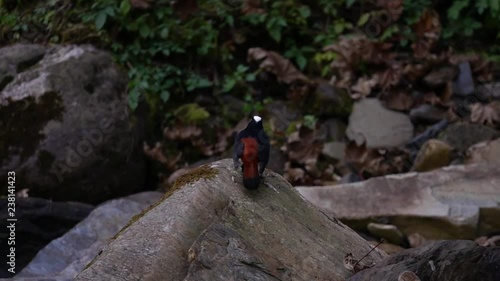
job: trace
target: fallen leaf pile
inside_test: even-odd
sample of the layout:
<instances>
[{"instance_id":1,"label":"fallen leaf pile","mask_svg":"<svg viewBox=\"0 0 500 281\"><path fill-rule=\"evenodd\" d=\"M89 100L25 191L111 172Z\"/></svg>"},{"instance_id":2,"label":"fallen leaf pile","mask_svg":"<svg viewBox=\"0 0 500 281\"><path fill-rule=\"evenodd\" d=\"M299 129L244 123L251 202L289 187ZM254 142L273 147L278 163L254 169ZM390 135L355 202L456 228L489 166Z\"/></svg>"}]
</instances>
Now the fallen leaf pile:
<instances>
[{"instance_id":1,"label":"fallen leaf pile","mask_svg":"<svg viewBox=\"0 0 500 281\"><path fill-rule=\"evenodd\" d=\"M408 158L409 158L407 151L397 149L385 150L367 148L365 144L359 146L353 141L347 144L345 152L345 160L347 164L352 170L357 172L364 179L371 177L406 172L412 167L407 166L406 163L411 163Z\"/></svg>"},{"instance_id":2,"label":"fallen leaf pile","mask_svg":"<svg viewBox=\"0 0 500 281\"><path fill-rule=\"evenodd\" d=\"M500 121L500 102L492 102L488 104L475 103L471 105L471 121L475 123L486 124L492 126L497 125Z\"/></svg>"},{"instance_id":3,"label":"fallen leaf pile","mask_svg":"<svg viewBox=\"0 0 500 281\"><path fill-rule=\"evenodd\" d=\"M321 171L318 171L316 164L323 147L323 141L317 128L312 129L300 124L298 131L294 132L288 136L287 143L281 148L288 156L289 161L285 165L285 178L293 182L300 182L305 183L321 177Z\"/></svg>"},{"instance_id":4,"label":"fallen leaf pile","mask_svg":"<svg viewBox=\"0 0 500 281\"><path fill-rule=\"evenodd\" d=\"M273 73L277 78L278 81L290 84L295 81L299 81L308 82L309 80L306 76L299 71L289 60L283 57L279 54L273 51L267 51L261 48L250 48L248 51L248 55L247 59L249 62L254 61L261 61L259 66L262 70Z\"/></svg>"},{"instance_id":5,"label":"fallen leaf pile","mask_svg":"<svg viewBox=\"0 0 500 281\"><path fill-rule=\"evenodd\" d=\"M418 170L429 170L452 162L453 147L441 146L434 147L432 141L426 146L439 149L426 151L419 154L404 147L380 149L374 149L346 141L344 158L332 160L323 154L324 144L332 141L320 128L330 118L347 119L353 102L365 98L378 98L386 108L408 114L418 108L431 108L450 123L458 121L482 124L496 129L500 128L500 103L491 98L493 94L487 93L474 99L476 93L457 94L457 90L468 86L477 88L493 79L493 64L478 54L461 54L440 45L442 29L441 20L435 10L426 8L412 26L406 26L414 37L404 39L409 41L405 48L401 46L401 32L385 38L372 38L360 33L339 37L335 43L324 47L321 51L328 59L322 63L329 64L331 76L324 78L310 75L307 69L299 70L290 56L262 47L251 47L246 50L246 58L249 64L258 74L251 95L264 99L266 94L270 95L274 102L282 102L277 113L271 106L263 109L255 106L252 112L263 115L269 127L265 128L271 136L273 147L280 147L285 160L279 163L284 177L294 185L312 185L331 184L339 181L341 177L354 174L359 179ZM147 155L165 166L167 175L194 163L188 156L187 152L209 157L229 156L235 134L246 125L247 119L242 120L238 126L231 128L221 120L207 122L218 117L217 110L210 110L195 103L189 103L174 110L173 114L180 120L192 120L188 122L179 122L164 129L163 145L143 148ZM371 0L366 3L368 10L379 12L369 16L388 23L382 26L382 32L401 17L403 10L403 1ZM238 11L243 15L257 15L266 14L266 5L261 0L245 0L238 3ZM189 1L176 9L186 17L197 7ZM230 45L233 52L246 39L236 40L239 31L235 29ZM415 125L415 137L437 121ZM306 124L306 116L316 117L314 126ZM436 150L445 155L436 162ZM470 73L462 70L470 68ZM338 143L345 140L334 139Z\"/></svg>"}]
</instances>

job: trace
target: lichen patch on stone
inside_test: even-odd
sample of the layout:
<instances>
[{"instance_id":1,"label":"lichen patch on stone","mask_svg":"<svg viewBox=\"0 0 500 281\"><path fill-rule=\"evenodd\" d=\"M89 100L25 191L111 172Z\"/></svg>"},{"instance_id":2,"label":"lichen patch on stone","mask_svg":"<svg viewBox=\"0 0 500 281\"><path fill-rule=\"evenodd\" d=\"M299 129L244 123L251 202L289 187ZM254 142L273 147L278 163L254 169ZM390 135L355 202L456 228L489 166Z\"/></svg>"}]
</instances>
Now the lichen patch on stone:
<instances>
[{"instance_id":1,"label":"lichen patch on stone","mask_svg":"<svg viewBox=\"0 0 500 281\"><path fill-rule=\"evenodd\" d=\"M192 183L199 180L200 179L210 179L214 178L217 174L217 170L213 168L208 165L203 165L201 166L196 168L190 172L186 174L181 176L177 179L175 181L173 185L167 194L172 192L187 184Z\"/></svg>"}]
</instances>

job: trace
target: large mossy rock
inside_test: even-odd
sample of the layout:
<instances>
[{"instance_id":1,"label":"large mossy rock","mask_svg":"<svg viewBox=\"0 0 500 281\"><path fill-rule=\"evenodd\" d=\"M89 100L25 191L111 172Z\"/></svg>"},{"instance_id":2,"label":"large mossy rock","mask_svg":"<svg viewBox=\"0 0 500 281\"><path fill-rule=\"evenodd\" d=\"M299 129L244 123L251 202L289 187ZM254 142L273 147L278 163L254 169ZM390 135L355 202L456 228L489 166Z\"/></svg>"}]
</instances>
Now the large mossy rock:
<instances>
[{"instance_id":1,"label":"large mossy rock","mask_svg":"<svg viewBox=\"0 0 500 281\"><path fill-rule=\"evenodd\" d=\"M76 280L271 280L344 280L353 274L342 265L347 252L360 259L373 248L356 233L334 218L328 216L302 198L289 183L276 173L266 170L264 181L257 191L249 191L242 186L241 172L235 171L231 160L227 159L200 167L178 179L174 186L177 190L142 215L131 221L89 266L77 276ZM384 253L374 250L363 260L367 263L382 261Z\"/></svg>"},{"instance_id":2,"label":"large mossy rock","mask_svg":"<svg viewBox=\"0 0 500 281\"><path fill-rule=\"evenodd\" d=\"M142 187L144 180L144 160L142 150L143 141L141 119L132 126L130 122L126 94L127 76L113 61L109 54L89 46L60 46L48 47L37 45L13 45L0 49L0 182L7 183L7 171L16 171L16 185L18 189L27 188L30 196L46 198L59 201L78 201L94 203L128 194Z\"/></svg>"}]
</instances>

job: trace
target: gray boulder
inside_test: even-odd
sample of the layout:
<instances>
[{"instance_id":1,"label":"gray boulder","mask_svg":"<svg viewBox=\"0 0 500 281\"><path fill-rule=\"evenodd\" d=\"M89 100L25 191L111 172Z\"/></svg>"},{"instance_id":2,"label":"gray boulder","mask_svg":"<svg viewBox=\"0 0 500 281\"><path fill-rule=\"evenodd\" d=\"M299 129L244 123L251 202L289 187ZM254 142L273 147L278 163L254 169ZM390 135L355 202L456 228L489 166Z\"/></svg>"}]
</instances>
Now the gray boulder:
<instances>
[{"instance_id":1,"label":"gray boulder","mask_svg":"<svg viewBox=\"0 0 500 281\"><path fill-rule=\"evenodd\" d=\"M353 111L349 118L349 124L346 133L348 138L354 141L359 145L366 143L366 146L372 148L386 148L399 146L407 143L413 138L413 125L408 116L402 113L386 109L378 99L374 98L364 98L354 104Z\"/></svg>"},{"instance_id":2,"label":"gray boulder","mask_svg":"<svg viewBox=\"0 0 500 281\"><path fill-rule=\"evenodd\" d=\"M437 138L447 143L454 148L461 152L465 152L469 147L473 145L484 141L493 140L500 137L500 132L492 128L485 125L459 122L449 125Z\"/></svg>"},{"instance_id":3,"label":"gray boulder","mask_svg":"<svg viewBox=\"0 0 500 281\"><path fill-rule=\"evenodd\" d=\"M146 208L160 199L163 194L159 192L143 192L126 197L109 201L102 204L92 211L89 216L79 223L72 229L62 236L54 240L41 250L31 262L21 272L17 274L15 279L30 280L39 280L43 279L58 280L73 280L78 273L82 271L87 264L97 255L102 248L106 246L113 237L117 233L136 215Z\"/></svg>"},{"instance_id":4,"label":"gray boulder","mask_svg":"<svg viewBox=\"0 0 500 281\"><path fill-rule=\"evenodd\" d=\"M17 220L15 227L16 255L16 272L18 272L30 262L40 250L53 240L61 236L85 218L93 210L94 206L88 204L75 202L56 202L46 199L27 197L29 198L16 197L16 211L15 215ZM7 227L8 223L8 201L3 198L0 201L0 244L3 245L2 250L8 244L6 239L9 235ZM13 274L6 270L10 267L5 263L0 263L0 277L12 277Z\"/></svg>"},{"instance_id":5,"label":"gray boulder","mask_svg":"<svg viewBox=\"0 0 500 281\"><path fill-rule=\"evenodd\" d=\"M134 125L130 125L126 93L127 78L124 72L116 66L110 55L89 46L64 46L44 47L37 45L13 45L0 49L0 155L0 182L6 182L7 171L16 171L16 186L24 188L29 188L29 196L46 198L58 201L75 201L97 203L107 199L128 194L142 187L144 180L144 160L142 150L142 122L140 118Z\"/></svg>"}]
</instances>

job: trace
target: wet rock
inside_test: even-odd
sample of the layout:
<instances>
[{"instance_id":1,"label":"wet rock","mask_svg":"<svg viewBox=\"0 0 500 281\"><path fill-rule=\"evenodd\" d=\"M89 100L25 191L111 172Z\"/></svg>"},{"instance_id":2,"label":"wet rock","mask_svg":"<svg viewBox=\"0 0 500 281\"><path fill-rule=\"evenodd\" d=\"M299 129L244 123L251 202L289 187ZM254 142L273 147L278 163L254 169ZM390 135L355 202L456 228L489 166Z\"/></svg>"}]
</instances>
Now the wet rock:
<instances>
[{"instance_id":1,"label":"wet rock","mask_svg":"<svg viewBox=\"0 0 500 281\"><path fill-rule=\"evenodd\" d=\"M144 159L142 151L142 121L140 117L134 125L130 125L126 93L127 77L115 63L111 56L90 46L65 46L43 47L36 45L15 45L0 49L0 56L16 65L16 75L0 92L0 145L0 180L5 183L7 171L16 171L17 179L15 184L29 189L29 196L47 198L58 201L75 201L95 203L114 197L130 193L142 187L144 180Z\"/></svg>"},{"instance_id":2,"label":"wet rock","mask_svg":"<svg viewBox=\"0 0 500 281\"><path fill-rule=\"evenodd\" d=\"M410 119L415 123L419 123L434 124L434 123L438 122L445 117L446 111L438 108L434 106L427 104L423 104L413 109L409 112Z\"/></svg>"},{"instance_id":3,"label":"wet rock","mask_svg":"<svg viewBox=\"0 0 500 281\"><path fill-rule=\"evenodd\" d=\"M477 143L484 141L495 139L500 137L500 133L494 129L484 125L467 123L455 123L450 125L439 135L438 139L443 141L447 143L451 146L459 151L463 152L471 146Z\"/></svg>"},{"instance_id":4,"label":"wet rock","mask_svg":"<svg viewBox=\"0 0 500 281\"><path fill-rule=\"evenodd\" d=\"M282 133L286 132L290 125L300 119L301 114L298 110L293 108L289 106L286 102L278 100L268 104L265 107L269 119L268 124L270 125L271 131L278 133Z\"/></svg>"},{"instance_id":5,"label":"wet rock","mask_svg":"<svg viewBox=\"0 0 500 281\"><path fill-rule=\"evenodd\" d=\"M469 281L473 280L490 281L500 280L499 259L500 261L500 248L496 247L486 247L478 246L475 242L462 240L453 240L449 241L441 241L422 246L418 248L405 250L397 254L392 255L373 267L362 271L347 279L347 281L397 280L400 275L405 271L409 271L415 274L420 280L435 281L453 280L454 281Z\"/></svg>"},{"instance_id":6,"label":"wet rock","mask_svg":"<svg viewBox=\"0 0 500 281\"><path fill-rule=\"evenodd\" d=\"M458 68L455 66L445 66L432 71L423 78L423 80L428 86L433 87L438 87L443 85L455 79L455 78L459 72Z\"/></svg>"},{"instance_id":7,"label":"wet rock","mask_svg":"<svg viewBox=\"0 0 500 281\"><path fill-rule=\"evenodd\" d=\"M391 255L395 253L398 253L406 249L400 246L389 243L382 243L377 246L378 243L371 242L374 247L378 246L376 247L389 255Z\"/></svg>"},{"instance_id":8,"label":"wet rock","mask_svg":"<svg viewBox=\"0 0 500 281\"><path fill-rule=\"evenodd\" d=\"M297 187L298 191L308 200L312 203L338 218L355 229L365 230L367 224L385 218L388 224L395 225L407 238L416 232L426 239L472 239L476 237L500 229L500 194L497 189L500 184L500 167L496 164L476 164L468 165L452 166L424 173L411 173L372 178L366 181L356 183L331 186L311 187Z\"/></svg>"},{"instance_id":9,"label":"wet rock","mask_svg":"<svg viewBox=\"0 0 500 281\"><path fill-rule=\"evenodd\" d=\"M462 62L458 64L459 71L458 75L456 79L452 84L453 94L461 96L465 96L474 93L475 89L474 85L474 81L472 75L471 67L469 62Z\"/></svg>"},{"instance_id":10,"label":"wet rock","mask_svg":"<svg viewBox=\"0 0 500 281\"><path fill-rule=\"evenodd\" d=\"M56 202L49 200L29 197L27 198L17 197L15 214L17 219L16 226L16 272L18 272L31 261L38 251L44 247L51 241L61 236L83 219L93 210L94 206L87 204L72 202ZM3 198L0 202L0 230L2 249L2 257L5 256L3 251L8 242L4 239L8 237L7 229L8 201ZM7 264L0 263L0 277L12 277L12 274L7 271Z\"/></svg>"},{"instance_id":11,"label":"wet rock","mask_svg":"<svg viewBox=\"0 0 500 281\"><path fill-rule=\"evenodd\" d=\"M352 99L347 92L343 89L333 87L328 81L323 80L319 80L316 90L312 96L313 101L309 105L308 103L309 108L313 109L315 116L320 116L324 115L333 116L344 118L348 117L352 110L353 103Z\"/></svg>"},{"instance_id":12,"label":"wet rock","mask_svg":"<svg viewBox=\"0 0 500 281\"><path fill-rule=\"evenodd\" d=\"M482 142L474 145L469 148L466 153L466 157L465 161L467 164L478 163L484 163L482 162L491 163L500 163L500 138L495 140L491 141Z\"/></svg>"},{"instance_id":13,"label":"wet rock","mask_svg":"<svg viewBox=\"0 0 500 281\"><path fill-rule=\"evenodd\" d=\"M492 98L496 99L500 98L500 82L491 82L493 83L488 83L482 84L477 87L477 93L479 97L488 98Z\"/></svg>"},{"instance_id":14,"label":"wet rock","mask_svg":"<svg viewBox=\"0 0 500 281\"><path fill-rule=\"evenodd\" d=\"M331 158L338 160L343 161L345 156L345 150L346 146L345 143L341 142L328 142L323 145L322 154Z\"/></svg>"},{"instance_id":15,"label":"wet rock","mask_svg":"<svg viewBox=\"0 0 500 281\"><path fill-rule=\"evenodd\" d=\"M378 238L382 238L386 241L393 244L398 245L402 245L406 243L404 235L401 233L397 227L393 225L374 223L370 223L367 225L367 229L371 235Z\"/></svg>"},{"instance_id":16,"label":"wet rock","mask_svg":"<svg viewBox=\"0 0 500 281\"><path fill-rule=\"evenodd\" d=\"M434 139L430 139L422 145L415 158L411 171L415 171L422 172L428 171L449 165L452 159L452 152L453 148L445 142L438 140Z\"/></svg>"},{"instance_id":17,"label":"wet rock","mask_svg":"<svg viewBox=\"0 0 500 281\"><path fill-rule=\"evenodd\" d=\"M324 138L327 140L338 141L344 141L345 137L346 125L341 120L332 118L328 119L321 123L320 128L321 135L322 134L324 134Z\"/></svg>"},{"instance_id":18,"label":"wet rock","mask_svg":"<svg viewBox=\"0 0 500 281\"><path fill-rule=\"evenodd\" d=\"M413 136L413 125L407 115L384 108L379 100L374 98L365 98L355 104L351 115L349 118L349 124L346 133L348 138L355 141L359 146L365 142L368 148L386 148L393 147L405 144L411 140Z\"/></svg>"},{"instance_id":19,"label":"wet rock","mask_svg":"<svg viewBox=\"0 0 500 281\"><path fill-rule=\"evenodd\" d=\"M287 157L284 152L281 151L280 147L276 146L271 146L270 153L270 158L268 163L267 168L279 174L283 174L284 170L285 164L287 161Z\"/></svg>"},{"instance_id":20,"label":"wet rock","mask_svg":"<svg viewBox=\"0 0 500 281\"><path fill-rule=\"evenodd\" d=\"M102 249L132 218L132 217L160 199L163 194L159 192L143 192L103 203L90 213L90 215L61 237L56 239L51 242L37 254L27 267L22 270L16 277L27 278L22 280L44 280L48 279L63 280L73 280L84 268Z\"/></svg>"},{"instance_id":21,"label":"wet rock","mask_svg":"<svg viewBox=\"0 0 500 281\"><path fill-rule=\"evenodd\" d=\"M0 91L9 83L12 81L17 74L22 72L28 68L34 65L44 57L46 51L45 47L38 45L22 44L14 45L7 47L1 49L0 54Z\"/></svg>"},{"instance_id":22,"label":"wet rock","mask_svg":"<svg viewBox=\"0 0 500 281\"><path fill-rule=\"evenodd\" d=\"M123 231L75 280L137 279L146 280L277 280L343 280L352 275L342 264L347 251L360 258L370 251L371 247L363 238L335 219L326 215L303 199L281 176L266 169L264 181L256 191L246 190L242 185L242 173L234 171L232 160L226 159L198 168L183 178L177 190ZM374 249L363 261L370 262L380 261L386 254Z\"/></svg>"}]
</instances>

